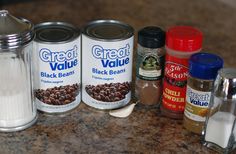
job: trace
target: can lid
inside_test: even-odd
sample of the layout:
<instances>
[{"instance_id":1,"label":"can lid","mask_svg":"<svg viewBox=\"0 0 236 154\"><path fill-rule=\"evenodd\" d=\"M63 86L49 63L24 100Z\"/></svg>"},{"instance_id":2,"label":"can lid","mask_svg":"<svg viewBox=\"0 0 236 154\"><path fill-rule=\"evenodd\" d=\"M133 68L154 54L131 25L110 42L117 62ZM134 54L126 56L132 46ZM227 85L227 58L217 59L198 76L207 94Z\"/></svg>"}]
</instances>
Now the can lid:
<instances>
[{"instance_id":1,"label":"can lid","mask_svg":"<svg viewBox=\"0 0 236 154\"><path fill-rule=\"evenodd\" d=\"M147 26L149 27L145 27L138 32L138 43L144 47L151 48L159 48L164 46L165 42L165 33L161 28L153 26Z\"/></svg>"},{"instance_id":2,"label":"can lid","mask_svg":"<svg viewBox=\"0 0 236 154\"><path fill-rule=\"evenodd\" d=\"M223 66L223 59L218 56L214 54L208 53L196 53L191 56L189 62L189 72L191 76L202 79L210 80L214 80L216 78L219 68L220 70Z\"/></svg>"},{"instance_id":3,"label":"can lid","mask_svg":"<svg viewBox=\"0 0 236 154\"><path fill-rule=\"evenodd\" d=\"M17 18L9 14L7 10L0 10L0 49L10 49L19 47L24 45L31 41L34 37L33 24L27 20L22 18Z\"/></svg>"},{"instance_id":4,"label":"can lid","mask_svg":"<svg viewBox=\"0 0 236 154\"><path fill-rule=\"evenodd\" d=\"M176 27L169 28L166 34L166 46L169 48L182 52L193 52L202 48L202 44L203 36L202 32L195 28L190 26L174 26Z\"/></svg>"},{"instance_id":5,"label":"can lid","mask_svg":"<svg viewBox=\"0 0 236 154\"><path fill-rule=\"evenodd\" d=\"M134 30L131 26L122 22L114 20L96 20L92 22L91 22L84 27L83 30L83 34L84 34L93 39L95 39L105 41L117 41L127 39L133 36Z\"/></svg>"},{"instance_id":6,"label":"can lid","mask_svg":"<svg viewBox=\"0 0 236 154\"><path fill-rule=\"evenodd\" d=\"M34 29L36 34L35 41L37 42L50 43L48 44L55 43L65 43L73 40L77 38L79 34L79 29L78 29L74 26L71 24L64 22L46 22L38 24L37 24Z\"/></svg>"}]
</instances>

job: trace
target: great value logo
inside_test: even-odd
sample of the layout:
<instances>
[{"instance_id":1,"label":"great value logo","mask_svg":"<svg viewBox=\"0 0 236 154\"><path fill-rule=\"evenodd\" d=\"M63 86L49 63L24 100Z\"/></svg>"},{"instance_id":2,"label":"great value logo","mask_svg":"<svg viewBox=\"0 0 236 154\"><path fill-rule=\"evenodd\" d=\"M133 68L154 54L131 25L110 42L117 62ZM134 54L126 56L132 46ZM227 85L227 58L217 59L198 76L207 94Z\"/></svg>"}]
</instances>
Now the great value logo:
<instances>
[{"instance_id":1,"label":"great value logo","mask_svg":"<svg viewBox=\"0 0 236 154\"><path fill-rule=\"evenodd\" d=\"M95 57L97 59L101 59L101 63L104 68L111 67L109 68L117 67L121 66L126 65L129 63L130 47L129 44L126 44L126 46L122 48L116 49L109 49L103 48L103 47L99 45L95 45L92 47L92 51L93 57Z\"/></svg>"},{"instance_id":2,"label":"great value logo","mask_svg":"<svg viewBox=\"0 0 236 154\"><path fill-rule=\"evenodd\" d=\"M74 46L72 49L65 51L52 51L46 48L42 48L39 52L39 56L42 61L48 63L49 63L50 67L52 71L59 70L65 70L76 66L78 63L77 56L78 58L77 47L78 46Z\"/></svg>"},{"instance_id":3,"label":"great value logo","mask_svg":"<svg viewBox=\"0 0 236 154\"><path fill-rule=\"evenodd\" d=\"M189 99L189 103L199 106L206 107L208 106L210 100L210 96L209 92L204 92L206 93L202 92L194 91L189 87L187 89L187 95Z\"/></svg>"}]
</instances>

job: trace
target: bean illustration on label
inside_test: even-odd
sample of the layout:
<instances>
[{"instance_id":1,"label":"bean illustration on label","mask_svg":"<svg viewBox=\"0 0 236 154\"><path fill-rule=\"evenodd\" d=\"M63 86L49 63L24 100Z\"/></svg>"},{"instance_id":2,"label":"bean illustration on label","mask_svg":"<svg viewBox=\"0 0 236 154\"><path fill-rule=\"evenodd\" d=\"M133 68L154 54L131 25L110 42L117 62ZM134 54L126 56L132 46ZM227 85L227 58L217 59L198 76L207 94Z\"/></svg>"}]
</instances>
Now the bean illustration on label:
<instances>
[{"instance_id":1,"label":"bean illustration on label","mask_svg":"<svg viewBox=\"0 0 236 154\"><path fill-rule=\"evenodd\" d=\"M97 100L107 102L112 102L119 101L123 99L125 99L125 95L128 94L131 89L131 83L125 82L123 83L113 83L107 84L107 83L95 86L93 85L87 85L85 88L86 92L92 97Z\"/></svg>"}]
</instances>

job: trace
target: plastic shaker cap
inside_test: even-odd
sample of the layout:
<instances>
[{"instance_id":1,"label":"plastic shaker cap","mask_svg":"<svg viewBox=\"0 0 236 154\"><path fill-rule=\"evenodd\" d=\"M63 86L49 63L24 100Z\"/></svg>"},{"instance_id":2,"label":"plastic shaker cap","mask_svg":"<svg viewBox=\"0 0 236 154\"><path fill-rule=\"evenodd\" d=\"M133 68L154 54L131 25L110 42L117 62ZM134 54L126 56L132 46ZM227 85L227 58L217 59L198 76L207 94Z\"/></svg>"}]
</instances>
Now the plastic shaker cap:
<instances>
[{"instance_id":1,"label":"plastic shaker cap","mask_svg":"<svg viewBox=\"0 0 236 154\"><path fill-rule=\"evenodd\" d=\"M142 28L144 29L139 30L138 35L138 43L144 47L149 48L159 48L164 46L165 44L165 33L161 28L153 26L150 26L146 27Z\"/></svg>"},{"instance_id":2,"label":"plastic shaker cap","mask_svg":"<svg viewBox=\"0 0 236 154\"><path fill-rule=\"evenodd\" d=\"M189 72L192 77L208 80L215 79L217 75L219 68L220 70L223 66L223 59L218 56L214 54L208 53L196 53L191 56L189 62Z\"/></svg>"},{"instance_id":3,"label":"plastic shaker cap","mask_svg":"<svg viewBox=\"0 0 236 154\"><path fill-rule=\"evenodd\" d=\"M176 27L169 28L166 34L166 46L171 49L184 52L193 52L202 48L202 44L203 36L202 32L195 28L190 26L174 26Z\"/></svg>"}]
</instances>

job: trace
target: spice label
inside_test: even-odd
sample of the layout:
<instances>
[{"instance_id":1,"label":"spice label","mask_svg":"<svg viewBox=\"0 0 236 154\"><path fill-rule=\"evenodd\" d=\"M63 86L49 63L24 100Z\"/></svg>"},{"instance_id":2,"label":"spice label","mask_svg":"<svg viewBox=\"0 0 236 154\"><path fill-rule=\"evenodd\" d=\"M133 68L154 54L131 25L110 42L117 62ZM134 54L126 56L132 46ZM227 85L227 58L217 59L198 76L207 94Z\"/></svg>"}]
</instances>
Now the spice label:
<instances>
[{"instance_id":1,"label":"spice label","mask_svg":"<svg viewBox=\"0 0 236 154\"><path fill-rule=\"evenodd\" d=\"M210 102L211 92L205 92L199 91L194 89L189 86L187 86L186 99L186 105L184 113L186 117L187 117L192 120L200 122L204 122L206 118L208 111L207 109Z\"/></svg>"},{"instance_id":2,"label":"spice label","mask_svg":"<svg viewBox=\"0 0 236 154\"><path fill-rule=\"evenodd\" d=\"M138 55L137 64L136 64L138 68L136 74L138 78L146 80L157 80L162 78L164 62L164 56L159 56L156 54L145 54L144 56L140 55Z\"/></svg>"},{"instance_id":3,"label":"spice label","mask_svg":"<svg viewBox=\"0 0 236 154\"><path fill-rule=\"evenodd\" d=\"M54 44L34 42L33 62L34 70L34 77L35 101L38 109L45 112L51 113L55 113L64 112L72 109L76 107L81 102L80 79L81 77L80 66L80 37L71 42L60 44Z\"/></svg>"},{"instance_id":4,"label":"spice label","mask_svg":"<svg viewBox=\"0 0 236 154\"><path fill-rule=\"evenodd\" d=\"M170 110L182 112L184 112L185 104L186 90L188 71L188 59L181 59L174 57L171 56L167 54L166 56L166 60L165 73L163 87L163 96L162 103L164 107Z\"/></svg>"},{"instance_id":5,"label":"spice label","mask_svg":"<svg viewBox=\"0 0 236 154\"><path fill-rule=\"evenodd\" d=\"M82 44L82 52L83 50L82 59L82 67L83 71L82 78L82 99L86 104L96 108L103 109L112 109L120 107L126 105L131 99L131 92L132 70L133 44L133 37L125 40L110 42L95 40L90 38L85 35L82 35L83 39Z\"/></svg>"}]
</instances>

